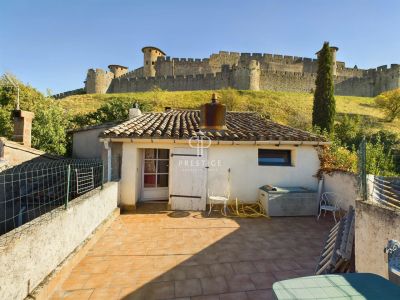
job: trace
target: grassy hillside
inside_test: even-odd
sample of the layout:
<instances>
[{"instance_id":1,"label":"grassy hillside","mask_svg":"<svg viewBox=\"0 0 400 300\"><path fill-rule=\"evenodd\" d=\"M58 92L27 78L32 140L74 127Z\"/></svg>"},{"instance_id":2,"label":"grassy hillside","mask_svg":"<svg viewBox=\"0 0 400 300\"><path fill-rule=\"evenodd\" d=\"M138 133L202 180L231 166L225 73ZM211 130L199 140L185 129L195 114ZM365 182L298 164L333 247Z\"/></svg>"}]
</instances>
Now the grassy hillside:
<instances>
[{"instance_id":1,"label":"grassy hillside","mask_svg":"<svg viewBox=\"0 0 400 300\"><path fill-rule=\"evenodd\" d=\"M281 123L301 128L306 128L310 126L313 95L308 93L298 93L263 91L245 91L224 90L215 92L220 96L222 102L226 103L229 110L244 110L257 111L269 117L273 120ZM72 115L83 114L94 111L108 101L117 99L125 102L129 102L133 103L137 101L145 105L148 110L162 111L166 106L170 106L174 108L198 108L201 104L209 101L211 97L212 91L183 91L179 92L157 91L117 94L105 94L77 95L68 97L60 101L61 105ZM400 134L400 119L390 123L384 121L382 112L374 104L373 98L346 96L336 96L338 120L345 114L357 115L374 130L386 129Z\"/></svg>"}]
</instances>

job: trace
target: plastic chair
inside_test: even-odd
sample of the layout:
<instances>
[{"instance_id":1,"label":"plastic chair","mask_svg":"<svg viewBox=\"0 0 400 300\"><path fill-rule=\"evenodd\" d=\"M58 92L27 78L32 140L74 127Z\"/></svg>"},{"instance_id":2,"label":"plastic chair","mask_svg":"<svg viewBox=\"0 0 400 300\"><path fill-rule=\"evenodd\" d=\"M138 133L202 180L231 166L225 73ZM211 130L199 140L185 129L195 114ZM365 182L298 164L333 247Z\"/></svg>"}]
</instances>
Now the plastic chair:
<instances>
[{"instance_id":1,"label":"plastic chair","mask_svg":"<svg viewBox=\"0 0 400 300\"><path fill-rule=\"evenodd\" d=\"M209 211L208 215L212 214L211 213L213 204L217 205L219 204L223 204L224 208L224 215L227 215L226 208L227 208L227 204L229 200L230 194L229 196L229 192L222 196L220 195L214 195L212 192L211 195L209 189L207 193L207 194L209 201Z\"/></svg>"},{"instance_id":2,"label":"plastic chair","mask_svg":"<svg viewBox=\"0 0 400 300\"><path fill-rule=\"evenodd\" d=\"M321 214L322 210L325 210L324 215L325 217L327 211L331 211L333 215L336 224L337 220L336 219L336 212L341 210L340 209L341 198L339 194L332 192L324 192L321 197L321 199L319 205L319 213L317 219L318 221Z\"/></svg>"}]
</instances>

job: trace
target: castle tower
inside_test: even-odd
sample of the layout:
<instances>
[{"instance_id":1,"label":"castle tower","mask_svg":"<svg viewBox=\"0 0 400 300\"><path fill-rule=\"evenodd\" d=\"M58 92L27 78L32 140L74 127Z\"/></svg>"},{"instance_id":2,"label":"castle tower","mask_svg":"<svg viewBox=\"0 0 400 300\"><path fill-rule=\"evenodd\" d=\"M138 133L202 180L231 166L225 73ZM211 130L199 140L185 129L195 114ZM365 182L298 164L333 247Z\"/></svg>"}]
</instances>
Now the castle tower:
<instances>
[{"instance_id":1,"label":"castle tower","mask_svg":"<svg viewBox=\"0 0 400 300\"><path fill-rule=\"evenodd\" d=\"M114 74L114 78L117 78L127 73L128 72L128 68L124 66L118 65L109 65L108 67L110 71Z\"/></svg>"},{"instance_id":2,"label":"castle tower","mask_svg":"<svg viewBox=\"0 0 400 300\"><path fill-rule=\"evenodd\" d=\"M110 86L111 82L114 77L114 73L110 72L107 72L102 69L89 69L87 73L87 75L85 83L85 89L87 94L105 94L108 90Z\"/></svg>"},{"instance_id":3,"label":"castle tower","mask_svg":"<svg viewBox=\"0 0 400 300\"><path fill-rule=\"evenodd\" d=\"M163 51L158 48L150 46L147 46L141 49L144 54L144 55L143 76L148 77L153 77L157 74L156 73L155 65L158 57L163 57L166 55Z\"/></svg>"},{"instance_id":4,"label":"castle tower","mask_svg":"<svg viewBox=\"0 0 400 300\"><path fill-rule=\"evenodd\" d=\"M337 74L337 65L336 54L339 49L338 47L332 46L330 48L332 53L333 65L333 75L336 76Z\"/></svg>"},{"instance_id":5,"label":"castle tower","mask_svg":"<svg viewBox=\"0 0 400 300\"><path fill-rule=\"evenodd\" d=\"M338 47L332 46L330 48L332 55L333 68L332 68L333 70L332 71L334 76L338 75L337 74L337 63L336 56L337 52L339 49ZM318 58L320 52L320 51L319 50L316 54Z\"/></svg>"},{"instance_id":6,"label":"castle tower","mask_svg":"<svg viewBox=\"0 0 400 300\"><path fill-rule=\"evenodd\" d=\"M260 76L261 72L260 67L260 63L256 60L251 60L249 61L240 59L238 65L233 68L233 87L240 90L260 90Z\"/></svg>"}]
</instances>

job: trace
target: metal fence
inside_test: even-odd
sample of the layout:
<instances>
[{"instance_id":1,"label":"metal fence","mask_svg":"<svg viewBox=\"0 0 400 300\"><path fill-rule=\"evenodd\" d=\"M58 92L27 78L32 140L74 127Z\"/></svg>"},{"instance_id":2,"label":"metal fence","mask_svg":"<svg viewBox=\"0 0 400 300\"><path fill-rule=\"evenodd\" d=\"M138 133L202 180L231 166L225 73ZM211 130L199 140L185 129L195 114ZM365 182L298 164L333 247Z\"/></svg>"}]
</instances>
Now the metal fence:
<instances>
[{"instance_id":1,"label":"metal fence","mask_svg":"<svg viewBox=\"0 0 400 300\"><path fill-rule=\"evenodd\" d=\"M103 164L101 160L93 159L78 160L74 159L47 162L33 163L26 163L4 170L0 174L0 235L4 234L28 222L61 206L68 207L68 203L75 198L103 184Z\"/></svg>"},{"instance_id":2,"label":"metal fence","mask_svg":"<svg viewBox=\"0 0 400 300\"><path fill-rule=\"evenodd\" d=\"M372 186L371 196L373 200L377 201L388 206L395 208L400 208L400 178L394 177L372 176L368 176L369 182Z\"/></svg>"},{"instance_id":3,"label":"metal fence","mask_svg":"<svg viewBox=\"0 0 400 300\"><path fill-rule=\"evenodd\" d=\"M366 146L366 142L364 137L359 145L358 154L358 168L359 186L360 190L361 198L365 201L369 199L394 208L400 208L400 177L390 177L371 175L367 175L366 164L367 153Z\"/></svg>"}]
</instances>

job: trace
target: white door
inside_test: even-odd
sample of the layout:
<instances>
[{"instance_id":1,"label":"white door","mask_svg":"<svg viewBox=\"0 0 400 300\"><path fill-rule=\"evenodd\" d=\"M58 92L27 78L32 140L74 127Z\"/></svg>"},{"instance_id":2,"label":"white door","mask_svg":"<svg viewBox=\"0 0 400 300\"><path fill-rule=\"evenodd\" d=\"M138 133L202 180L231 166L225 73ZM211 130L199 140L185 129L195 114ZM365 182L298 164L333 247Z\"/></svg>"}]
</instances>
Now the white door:
<instances>
[{"instance_id":1,"label":"white door","mask_svg":"<svg viewBox=\"0 0 400 300\"><path fill-rule=\"evenodd\" d=\"M143 163L142 190L141 201L158 200L168 200L168 196L169 184L168 185L169 177L169 149L144 149Z\"/></svg>"},{"instance_id":2,"label":"white door","mask_svg":"<svg viewBox=\"0 0 400 300\"><path fill-rule=\"evenodd\" d=\"M192 148L175 148L171 156L171 170L170 199L171 208L174 210L206 210L206 201L207 167L208 163L207 158L207 149L201 149L202 151Z\"/></svg>"}]
</instances>

